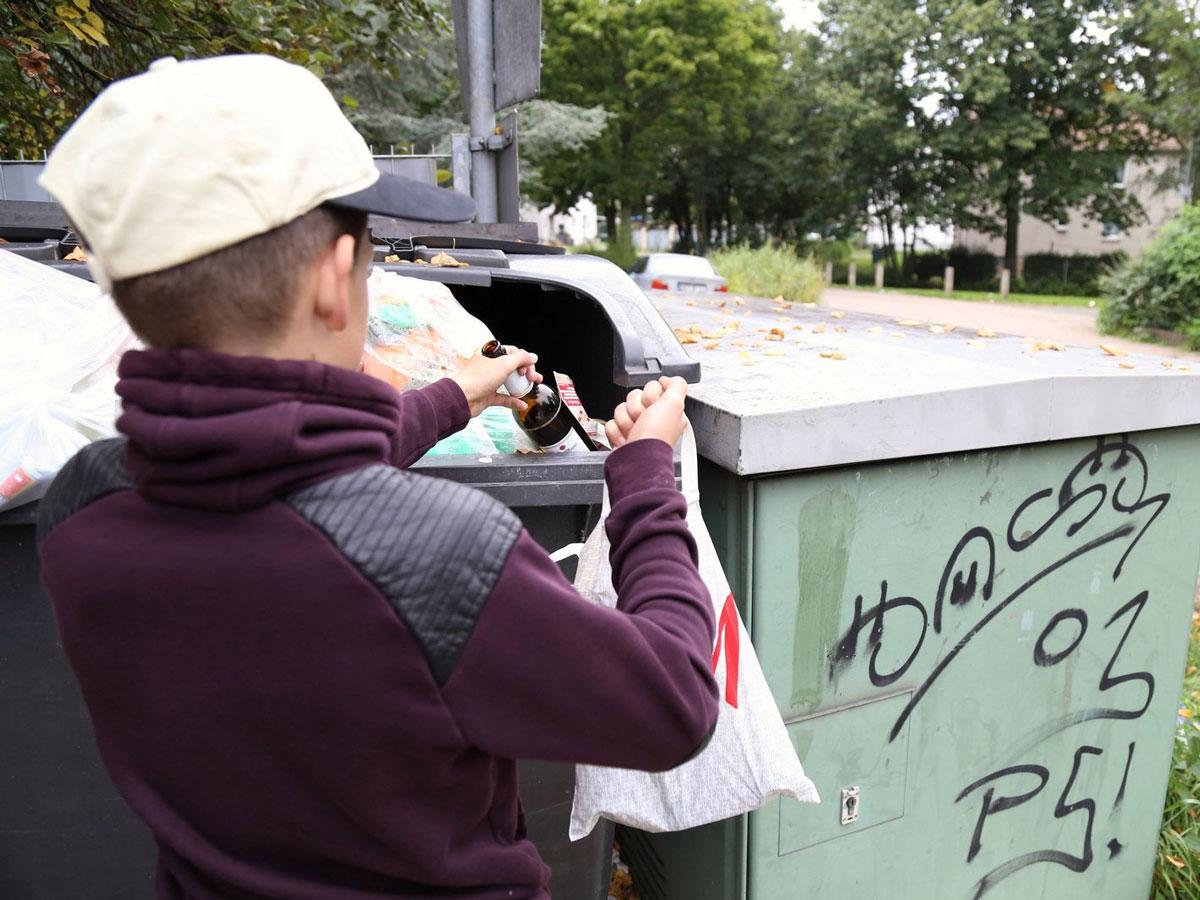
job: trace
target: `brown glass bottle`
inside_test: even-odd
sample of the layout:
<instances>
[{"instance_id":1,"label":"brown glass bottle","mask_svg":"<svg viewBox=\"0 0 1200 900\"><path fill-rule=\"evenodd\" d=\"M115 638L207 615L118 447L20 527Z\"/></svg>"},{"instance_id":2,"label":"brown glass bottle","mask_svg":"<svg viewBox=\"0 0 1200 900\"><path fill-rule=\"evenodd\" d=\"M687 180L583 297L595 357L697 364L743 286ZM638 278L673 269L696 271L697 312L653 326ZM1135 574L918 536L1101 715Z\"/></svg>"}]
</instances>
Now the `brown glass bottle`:
<instances>
[{"instance_id":1,"label":"brown glass bottle","mask_svg":"<svg viewBox=\"0 0 1200 900\"><path fill-rule=\"evenodd\" d=\"M571 410L563 403L557 391L547 384L534 384L518 371L506 378L505 387L509 394L522 400L525 404L525 409L512 411L514 418L523 431L536 443L547 451L562 452L575 450L588 451L595 448L579 433L581 429ZM493 340L482 346L483 355L494 358L502 357L508 352L499 341Z\"/></svg>"}]
</instances>

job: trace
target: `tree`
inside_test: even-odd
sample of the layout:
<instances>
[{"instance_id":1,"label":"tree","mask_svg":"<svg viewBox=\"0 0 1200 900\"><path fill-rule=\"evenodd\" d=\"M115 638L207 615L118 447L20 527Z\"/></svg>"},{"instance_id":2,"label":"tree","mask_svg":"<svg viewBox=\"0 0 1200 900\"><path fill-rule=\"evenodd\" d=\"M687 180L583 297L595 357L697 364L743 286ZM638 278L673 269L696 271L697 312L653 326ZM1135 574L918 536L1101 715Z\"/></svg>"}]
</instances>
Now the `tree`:
<instances>
[{"instance_id":1,"label":"tree","mask_svg":"<svg viewBox=\"0 0 1200 900\"><path fill-rule=\"evenodd\" d=\"M413 35L445 23L426 0L357 0L352 4L298 0L202 2L198 0L143 0L137 3L118 3L113 0L72 0L60 3L13 0L0 9L0 153L11 156L20 151L36 153L51 146L68 123L110 82L144 71L152 60L167 55L188 58L243 52L269 53L296 62L324 75L352 59L368 59L374 68L394 74L409 53Z\"/></svg>"},{"instance_id":2,"label":"tree","mask_svg":"<svg viewBox=\"0 0 1200 900\"><path fill-rule=\"evenodd\" d=\"M694 225L704 242L711 234L727 238L738 218L732 175L739 163L732 150L751 137L751 117L780 61L773 45L778 33L778 16L763 0L547 0L545 7L546 36L543 54L543 81L548 99L589 107L600 106L610 115L603 133L583 152L559 153L545 161L543 176L546 197L565 209L580 195L590 194L605 216L611 241L631 252L630 219L650 207L673 218L688 235Z\"/></svg>"},{"instance_id":3,"label":"tree","mask_svg":"<svg viewBox=\"0 0 1200 900\"><path fill-rule=\"evenodd\" d=\"M936 99L934 149L945 164L940 176L959 223L1005 236L1005 265L1015 272L1018 253L1018 228L1022 212L1049 222L1065 219L1070 209L1084 207L1087 217L1124 227L1142 214L1135 197L1115 186L1115 174L1129 157L1145 157L1153 144L1146 128L1132 117L1126 104L1119 102L1120 86L1131 83L1132 63L1113 38L1111 23L1117 0L979 0L970 4L951 0L928 0L913 58L919 85Z\"/></svg>"},{"instance_id":4,"label":"tree","mask_svg":"<svg viewBox=\"0 0 1200 900\"><path fill-rule=\"evenodd\" d=\"M1122 95L1135 115L1158 135L1178 141L1185 151L1184 163L1179 175L1190 203L1197 204L1197 186L1200 182L1200 108L1200 3L1195 0L1142 0L1131 4L1118 18L1119 32L1133 50L1134 86L1138 89ZM1178 186L1166 183L1165 188Z\"/></svg>"},{"instance_id":5,"label":"tree","mask_svg":"<svg viewBox=\"0 0 1200 900\"><path fill-rule=\"evenodd\" d=\"M895 232L915 234L918 223L945 220L949 217L938 188L939 161L930 150L931 121L922 107L922 89L915 79L914 49L925 26L918 6L906 0L827 0L823 5L821 68L824 80L835 86L840 97L843 120L839 132L840 159L846 179L861 211L879 225L889 260L896 266Z\"/></svg>"}]
</instances>

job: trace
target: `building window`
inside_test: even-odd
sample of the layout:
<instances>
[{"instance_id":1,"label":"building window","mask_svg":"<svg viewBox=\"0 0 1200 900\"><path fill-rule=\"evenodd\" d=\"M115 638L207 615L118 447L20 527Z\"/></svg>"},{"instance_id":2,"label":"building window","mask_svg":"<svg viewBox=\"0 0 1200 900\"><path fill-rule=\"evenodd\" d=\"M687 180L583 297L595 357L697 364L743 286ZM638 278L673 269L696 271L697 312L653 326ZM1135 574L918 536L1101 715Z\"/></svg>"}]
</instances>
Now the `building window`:
<instances>
[{"instance_id":1,"label":"building window","mask_svg":"<svg viewBox=\"0 0 1200 900\"><path fill-rule=\"evenodd\" d=\"M1114 173L1114 180L1112 186L1119 189L1123 189L1127 186L1125 181L1126 173L1127 160L1122 160L1116 167Z\"/></svg>"},{"instance_id":2,"label":"building window","mask_svg":"<svg viewBox=\"0 0 1200 900\"><path fill-rule=\"evenodd\" d=\"M1106 241L1119 241L1122 237L1122 233L1119 227L1115 224L1111 222L1104 222L1102 226L1102 239Z\"/></svg>"}]
</instances>

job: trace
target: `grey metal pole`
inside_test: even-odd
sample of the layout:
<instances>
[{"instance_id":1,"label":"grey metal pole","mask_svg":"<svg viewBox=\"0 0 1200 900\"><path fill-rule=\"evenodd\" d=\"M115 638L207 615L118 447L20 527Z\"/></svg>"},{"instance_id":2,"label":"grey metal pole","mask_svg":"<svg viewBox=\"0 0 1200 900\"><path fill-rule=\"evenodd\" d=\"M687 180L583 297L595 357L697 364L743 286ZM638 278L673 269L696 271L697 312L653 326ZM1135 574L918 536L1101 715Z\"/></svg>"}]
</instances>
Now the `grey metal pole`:
<instances>
[{"instance_id":1,"label":"grey metal pole","mask_svg":"<svg viewBox=\"0 0 1200 900\"><path fill-rule=\"evenodd\" d=\"M495 131L493 36L493 0L468 0L468 51L470 79L469 113L468 117L472 144L471 157L472 194L476 203L476 220L481 223L496 223L498 213L498 202L495 157L485 144Z\"/></svg>"}]
</instances>

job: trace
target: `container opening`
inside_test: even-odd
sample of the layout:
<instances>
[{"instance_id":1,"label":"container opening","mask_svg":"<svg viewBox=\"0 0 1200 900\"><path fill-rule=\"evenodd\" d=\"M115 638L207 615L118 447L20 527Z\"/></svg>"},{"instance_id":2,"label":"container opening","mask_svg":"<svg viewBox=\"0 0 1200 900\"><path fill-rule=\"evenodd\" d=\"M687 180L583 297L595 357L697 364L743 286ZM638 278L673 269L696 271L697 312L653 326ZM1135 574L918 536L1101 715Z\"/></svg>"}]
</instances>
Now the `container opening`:
<instances>
[{"instance_id":1,"label":"container opening","mask_svg":"<svg viewBox=\"0 0 1200 900\"><path fill-rule=\"evenodd\" d=\"M584 406L592 417L607 419L628 390L613 383L614 359L614 340L612 323L595 300L568 290L544 290L536 284L497 280L487 287L451 284L447 285L464 308L487 324L497 339L507 344L521 346L539 355L538 369L548 377L555 371L571 376Z\"/></svg>"}]
</instances>

